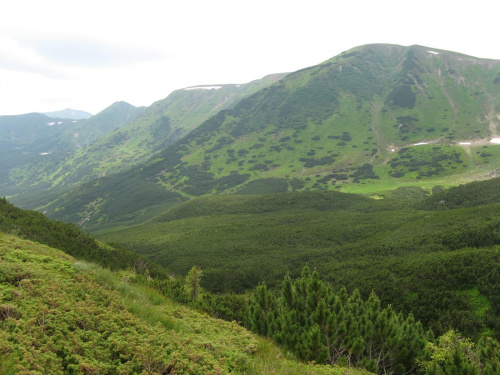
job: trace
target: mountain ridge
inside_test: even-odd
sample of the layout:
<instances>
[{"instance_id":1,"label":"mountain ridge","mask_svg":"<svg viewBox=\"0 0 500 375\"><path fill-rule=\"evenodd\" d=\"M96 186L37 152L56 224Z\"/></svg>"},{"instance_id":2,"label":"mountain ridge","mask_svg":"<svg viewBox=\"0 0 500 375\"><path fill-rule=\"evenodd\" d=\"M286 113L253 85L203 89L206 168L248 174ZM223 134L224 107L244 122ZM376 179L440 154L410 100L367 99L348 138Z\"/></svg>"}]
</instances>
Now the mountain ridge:
<instances>
[{"instance_id":1,"label":"mountain ridge","mask_svg":"<svg viewBox=\"0 0 500 375\"><path fill-rule=\"evenodd\" d=\"M8 171L12 177L10 183L4 183L3 195L13 195L17 192L33 190L34 185L47 189L73 186L92 179L123 171L148 159L154 153L173 143L220 109L230 106L242 98L282 77L285 74L273 74L245 84L221 85L220 90L176 90L164 99L157 101L147 108L140 107L133 115L123 119L117 128L107 127L105 132L96 132L91 130L101 122L105 122L104 114L114 107L124 107L135 108L127 103L117 102L82 124L90 124L89 128L82 127L73 133L64 135L57 144L68 143L79 147L59 157L33 165L27 165Z\"/></svg>"},{"instance_id":2,"label":"mountain ridge","mask_svg":"<svg viewBox=\"0 0 500 375\"><path fill-rule=\"evenodd\" d=\"M476 179L487 178L500 171L500 147L491 142L498 134L500 115L495 108L500 108L500 61L480 59L428 47L372 44L353 48L321 63L289 74L239 101L232 107L222 109L175 143L160 150L146 162L123 174L112 177L121 188L127 178L146 184L156 184L169 192L175 192L187 199L200 195L242 193L246 194L301 190L336 190L371 194L407 185L419 186L429 189L436 185L448 186ZM88 212L89 205L104 212L105 198L110 192L99 191L99 183L92 183L81 188L90 199L80 212ZM66 200L79 195L69 192L62 201L36 206L61 219L65 217ZM200 93L220 94L220 90L191 90ZM149 108L159 114L161 102ZM175 95L181 95L187 91L179 90ZM484 143L473 144L476 139Z\"/></svg>"},{"instance_id":3,"label":"mountain ridge","mask_svg":"<svg viewBox=\"0 0 500 375\"><path fill-rule=\"evenodd\" d=\"M62 110L56 111L45 112L41 113L44 114L50 117L61 118L67 118L79 120L80 119L86 119L93 116L94 115L90 113L85 111L72 109L71 108L67 108Z\"/></svg>"}]
</instances>

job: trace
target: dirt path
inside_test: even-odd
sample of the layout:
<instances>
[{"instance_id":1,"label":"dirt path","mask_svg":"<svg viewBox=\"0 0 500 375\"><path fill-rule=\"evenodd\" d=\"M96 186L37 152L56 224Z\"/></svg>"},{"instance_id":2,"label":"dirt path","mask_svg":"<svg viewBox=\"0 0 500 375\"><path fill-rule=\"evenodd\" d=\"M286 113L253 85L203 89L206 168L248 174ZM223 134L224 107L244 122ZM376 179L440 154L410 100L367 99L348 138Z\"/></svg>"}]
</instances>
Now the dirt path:
<instances>
[{"instance_id":1,"label":"dirt path","mask_svg":"<svg viewBox=\"0 0 500 375\"><path fill-rule=\"evenodd\" d=\"M457 107L453 99L449 93L444 83L444 81L440 73L439 75L440 79L439 80L442 90L451 106L453 110L453 120L452 129L455 127L458 115L458 112Z\"/></svg>"},{"instance_id":2,"label":"dirt path","mask_svg":"<svg viewBox=\"0 0 500 375\"><path fill-rule=\"evenodd\" d=\"M498 124L500 120L500 114L497 114L495 108L494 99L490 98L491 102L489 112L488 110L489 123L489 127L490 137L493 138L498 138Z\"/></svg>"},{"instance_id":3,"label":"dirt path","mask_svg":"<svg viewBox=\"0 0 500 375\"><path fill-rule=\"evenodd\" d=\"M386 143L383 137L382 132L380 128L380 116L384 103L382 98L373 101L373 105L371 111L372 118L370 124L371 127L375 134L377 145L377 153L371 158L370 162L373 163L378 155L380 154L380 150L382 150L386 147Z\"/></svg>"}]
</instances>

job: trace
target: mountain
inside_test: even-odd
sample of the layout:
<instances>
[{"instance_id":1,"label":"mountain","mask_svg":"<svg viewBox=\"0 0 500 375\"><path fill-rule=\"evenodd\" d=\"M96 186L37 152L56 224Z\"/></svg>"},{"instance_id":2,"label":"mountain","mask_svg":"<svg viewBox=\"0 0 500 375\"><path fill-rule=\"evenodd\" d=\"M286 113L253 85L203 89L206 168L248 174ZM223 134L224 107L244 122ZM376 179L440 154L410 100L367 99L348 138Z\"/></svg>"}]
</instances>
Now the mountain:
<instances>
[{"instance_id":1,"label":"mountain","mask_svg":"<svg viewBox=\"0 0 500 375\"><path fill-rule=\"evenodd\" d=\"M97 181L60 195L56 201L38 197L37 207L59 219L90 218L87 223L108 223L116 219L107 212L107 198L113 195L126 196L135 189L125 181L159 186L188 198L201 195L234 193L241 194L269 193L291 190L332 190L372 193L411 184L428 188L495 176L499 167L498 127L500 116L497 111L500 99L500 61L481 59L452 52L419 46L404 47L395 45L376 44L357 47L322 63L293 73L241 100L232 107L218 112L174 144L161 150L145 163L124 174L109 177L119 186L111 192L104 190ZM135 215L142 211L131 211L124 207L122 214ZM70 202L81 201L80 209ZM123 158L117 158L117 163L123 166Z\"/></svg>"},{"instance_id":2,"label":"mountain","mask_svg":"<svg viewBox=\"0 0 500 375\"><path fill-rule=\"evenodd\" d=\"M3 146L0 155L0 172L3 178L0 183L2 195L16 194L27 189L41 189L49 187L53 182L47 174L56 173L70 156L74 153L113 130L118 129L134 119L144 111L145 107L136 107L124 102L116 102L96 115L84 120L53 119L41 114L36 113L16 116L0 116L0 142Z\"/></svg>"},{"instance_id":3,"label":"mountain","mask_svg":"<svg viewBox=\"0 0 500 375\"><path fill-rule=\"evenodd\" d=\"M419 46L369 45L353 49L323 63L291 74L277 83L240 102L232 109L220 112L173 146L164 150L143 168L151 176L157 176L161 185L189 196L219 193L255 191L256 185L267 184L273 190L337 188L354 191L367 191L409 183L427 186L465 179L486 178L499 167L498 129L500 115L496 110L500 100L500 61L478 59L451 52L435 50Z\"/></svg>"},{"instance_id":4,"label":"mountain","mask_svg":"<svg viewBox=\"0 0 500 375\"><path fill-rule=\"evenodd\" d=\"M45 151L38 148L40 144L42 144L47 140L65 131L64 129L71 128L74 120L66 119L54 119L42 114L36 113L11 116L0 116L0 185L8 183L11 170L20 167L29 163L35 159L40 158L41 154L46 155Z\"/></svg>"},{"instance_id":5,"label":"mountain","mask_svg":"<svg viewBox=\"0 0 500 375\"><path fill-rule=\"evenodd\" d=\"M27 114L19 115L0 116L0 144L4 147L17 148L19 149L31 145L35 145L50 137L55 135L62 131L66 127L70 127L74 120L68 119L55 119L39 113L31 113Z\"/></svg>"},{"instance_id":6,"label":"mountain","mask_svg":"<svg viewBox=\"0 0 500 375\"><path fill-rule=\"evenodd\" d=\"M74 123L76 124L72 131L63 133L51 141L58 147L62 144L72 145L72 148L82 148L99 139L110 132L121 128L134 120L146 110L146 107L137 107L125 102L122 101L114 103L97 114L89 118ZM53 152L58 150L54 149Z\"/></svg>"},{"instance_id":7,"label":"mountain","mask_svg":"<svg viewBox=\"0 0 500 375\"><path fill-rule=\"evenodd\" d=\"M45 157L42 161L10 170L11 179L0 186L0 193L6 195L13 195L24 191L45 188L70 186L99 177L122 171L147 160L156 152L179 139L219 110L230 107L243 98L280 79L285 74L274 74L246 84L203 86L192 87L175 91L166 98L155 103L147 109L133 107L123 102L116 103L100 113L87 120L80 122L81 126L75 127L72 132L64 133L52 140L52 144L44 144L44 153L48 153L64 144L71 146L72 152L49 158ZM115 111L123 114L118 121Z\"/></svg>"},{"instance_id":8,"label":"mountain","mask_svg":"<svg viewBox=\"0 0 500 375\"><path fill-rule=\"evenodd\" d=\"M46 112L43 113L44 115L55 118L64 118L80 120L89 118L93 116L92 114L84 111L71 109L70 108L66 108L66 109L58 111Z\"/></svg>"}]
</instances>

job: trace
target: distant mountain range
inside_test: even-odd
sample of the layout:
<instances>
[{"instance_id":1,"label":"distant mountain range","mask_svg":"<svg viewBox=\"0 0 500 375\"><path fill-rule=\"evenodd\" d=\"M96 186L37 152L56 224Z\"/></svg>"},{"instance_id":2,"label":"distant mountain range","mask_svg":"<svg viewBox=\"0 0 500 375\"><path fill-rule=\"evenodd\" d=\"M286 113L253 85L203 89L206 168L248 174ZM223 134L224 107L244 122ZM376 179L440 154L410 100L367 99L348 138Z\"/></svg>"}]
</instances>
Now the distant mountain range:
<instances>
[{"instance_id":1,"label":"distant mountain range","mask_svg":"<svg viewBox=\"0 0 500 375\"><path fill-rule=\"evenodd\" d=\"M375 192L409 184L422 186L447 185L495 176L499 170L500 138L500 61L481 59L457 53L419 46L406 47L386 44L374 44L354 48L320 64L286 75L272 76L255 84L244 95L240 91L248 86L224 85L178 90L162 101L155 103L134 121L96 141L58 164L58 173L49 173L42 164L30 172L52 188L66 186L100 176L110 176L107 180L98 180L61 195L54 201L37 199L38 207L61 219L92 216L88 207L102 220L110 195L124 194L137 188L126 181L148 185L183 199L201 195L234 193L247 194L277 192L289 190L332 189L355 192ZM120 176L111 174L136 166ZM72 212L67 216L69 204L65 200L71 200ZM82 207L76 208L74 203L81 200ZM10 193L19 187L12 185Z\"/></svg>"},{"instance_id":2,"label":"distant mountain range","mask_svg":"<svg viewBox=\"0 0 500 375\"><path fill-rule=\"evenodd\" d=\"M57 118L62 118L77 119L77 120L81 119L85 119L89 118L93 116L92 114L84 111L67 108L59 111L47 112L42 113L50 117Z\"/></svg>"},{"instance_id":3,"label":"distant mountain range","mask_svg":"<svg viewBox=\"0 0 500 375\"><path fill-rule=\"evenodd\" d=\"M53 118L37 113L13 116L0 116L0 144L3 148L0 152L0 174L2 178L0 182L0 189L6 195L14 194L29 189L44 189L50 187L50 183L42 181L42 171L46 169L52 170L62 168L68 155L104 136L111 131L121 127L134 119L145 110L145 107L136 107L124 102L116 102L96 115L86 119L80 120Z\"/></svg>"},{"instance_id":4,"label":"distant mountain range","mask_svg":"<svg viewBox=\"0 0 500 375\"><path fill-rule=\"evenodd\" d=\"M18 192L74 185L91 179L125 170L146 161L155 153L173 143L220 110L231 107L241 99L277 81L285 74L275 74L246 84L236 85L218 85L216 89L204 86L187 88L175 91L166 98L155 103L148 108L136 108L125 102L116 103L94 116L86 120L70 121L72 127L62 127L49 139L37 139L38 151L50 157L32 159L17 164L10 169L6 179L0 183L0 189L6 195L12 195ZM16 123L15 127L22 133L24 116L15 117ZM41 121L42 129L47 130L46 123L53 120ZM0 133L2 128L0 116Z\"/></svg>"}]
</instances>

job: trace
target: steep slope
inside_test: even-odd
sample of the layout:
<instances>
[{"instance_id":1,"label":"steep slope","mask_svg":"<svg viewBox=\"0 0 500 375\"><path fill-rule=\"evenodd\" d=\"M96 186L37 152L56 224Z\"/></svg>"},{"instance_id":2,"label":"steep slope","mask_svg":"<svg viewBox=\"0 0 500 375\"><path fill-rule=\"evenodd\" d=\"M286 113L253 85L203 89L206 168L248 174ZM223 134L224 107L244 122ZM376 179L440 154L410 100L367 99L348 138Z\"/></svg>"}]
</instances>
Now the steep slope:
<instances>
[{"instance_id":1,"label":"steep slope","mask_svg":"<svg viewBox=\"0 0 500 375\"><path fill-rule=\"evenodd\" d=\"M73 224L53 221L38 212L20 209L11 204L6 199L0 198L0 233L12 233L25 239L56 248L79 259L94 262L104 267L114 270L134 268L139 264L148 269L151 275L166 275L167 271L123 248L115 248L101 244L83 232Z\"/></svg>"},{"instance_id":2,"label":"steep slope","mask_svg":"<svg viewBox=\"0 0 500 375\"><path fill-rule=\"evenodd\" d=\"M54 176L71 157L74 153L113 130L120 128L134 119L144 111L145 107L136 107L124 102L116 102L91 118L82 120L52 119L40 114L32 114L16 116L0 116L0 134L5 145L0 155L2 163L1 171L3 178L0 184L0 188L3 195L15 194L27 189L37 189L46 188L54 182Z\"/></svg>"},{"instance_id":3,"label":"steep slope","mask_svg":"<svg viewBox=\"0 0 500 375\"><path fill-rule=\"evenodd\" d=\"M9 174L11 170L29 163L39 158L41 153L45 156L45 151L40 149L38 145L64 131L68 128L72 128L74 120L66 119L55 119L39 113L29 113L29 114L10 116L0 116L0 185L10 185Z\"/></svg>"},{"instance_id":4,"label":"steep slope","mask_svg":"<svg viewBox=\"0 0 500 375\"><path fill-rule=\"evenodd\" d=\"M147 160L155 153L174 143L220 110L232 107L235 103L262 88L270 85L285 75L283 74L274 74L246 84L199 86L177 90L172 93L166 98L151 105L144 114L123 128L112 133L77 153L73 158L72 162L78 168L86 170L88 180L97 176L108 175L125 170ZM63 181L71 181L75 179L70 172L62 176Z\"/></svg>"},{"instance_id":5,"label":"steep slope","mask_svg":"<svg viewBox=\"0 0 500 375\"><path fill-rule=\"evenodd\" d=\"M55 119L39 113L29 113L29 114L6 116L0 116L0 142L3 147L9 146L13 148L35 144L60 132L65 127L69 127L73 120L69 119Z\"/></svg>"},{"instance_id":6,"label":"steep slope","mask_svg":"<svg viewBox=\"0 0 500 375\"><path fill-rule=\"evenodd\" d=\"M293 73L274 85L240 102L234 109L221 112L172 147L160 154L144 168L152 176L158 175L161 183L167 188L180 191L188 195L200 195L221 192L237 191L243 182L269 178L279 178L283 190L299 187L314 188L349 187L357 190L357 183L364 182L368 185L397 185L403 182L433 182L437 179L486 176L499 165L497 155L500 151L496 145L498 118L497 108L500 100L500 62L473 58L454 53L417 46L368 45L351 50L319 65ZM290 184L285 178L300 179Z\"/></svg>"},{"instance_id":7,"label":"steep slope","mask_svg":"<svg viewBox=\"0 0 500 375\"><path fill-rule=\"evenodd\" d=\"M99 139L111 131L119 129L134 120L146 110L146 107L136 107L126 102L120 101L113 104L94 116L77 122L73 132L67 132L59 135L54 141L59 147L59 144L69 144L77 148L82 148ZM52 149L52 152L57 151Z\"/></svg>"},{"instance_id":8,"label":"steep slope","mask_svg":"<svg viewBox=\"0 0 500 375\"><path fill-rule=\"evenodd\" d=\"M128 280L135 275L129 273L115 274L85 262L79 262L55 249L0 232L0 372L4 374L19 373L71 374L126 374L218 374L235 373L258 374L294 373L299 374L369 374L365 371L328 366L308 366L285 358L290 357L265 340L254 335L236 324L217 320L173 302L151 289L132 285Z\"/></svg>"}]
</instances>

